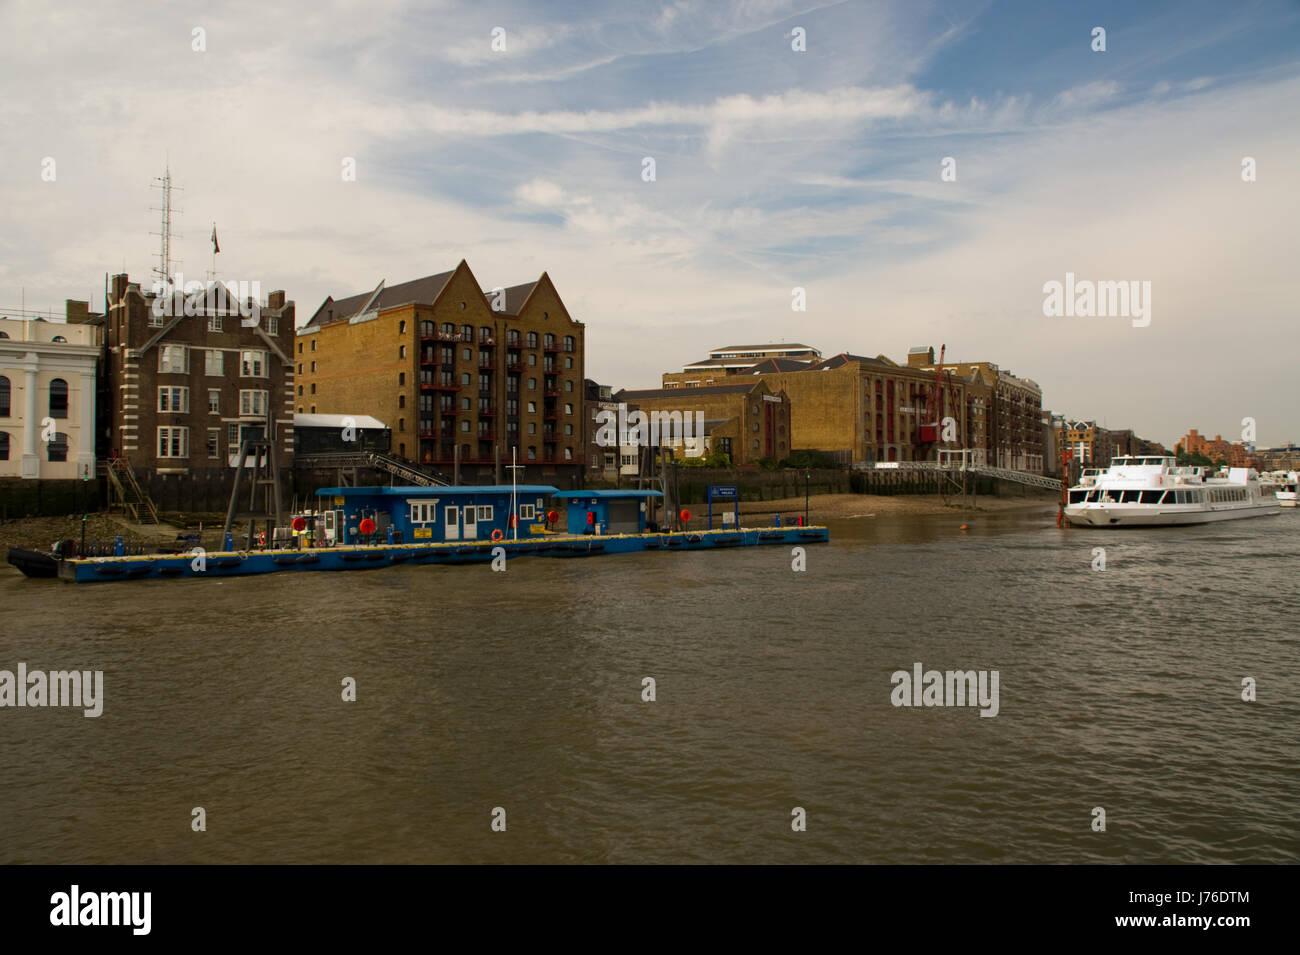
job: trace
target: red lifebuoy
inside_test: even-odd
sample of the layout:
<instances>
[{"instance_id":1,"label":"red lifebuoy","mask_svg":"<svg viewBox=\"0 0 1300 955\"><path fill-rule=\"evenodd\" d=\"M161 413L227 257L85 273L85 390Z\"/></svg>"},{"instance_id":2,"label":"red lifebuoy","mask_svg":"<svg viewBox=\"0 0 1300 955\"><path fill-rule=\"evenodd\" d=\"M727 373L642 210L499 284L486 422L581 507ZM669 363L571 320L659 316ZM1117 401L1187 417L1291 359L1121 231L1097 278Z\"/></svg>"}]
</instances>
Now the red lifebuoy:
<instances>
[{"instance_id":1,"label":"red lifebuoy","mask_svg":"<svg viewBox=\"0 0 1300 955\"><path fill-rule=\"evenodd\" d=\"M550 510L547 514L547 519L549 523L553 524L558 521L558 512L555 510Z\"/></svg>"},{"instance_id":2,"label":"red lifebuoy","mask_svg":"<svg viewBox=\"0 0 1300 955\"><path fill-rule=\"evenodd\" d=\"M306 522L305 518L298 516L293 519L292 523L292 527L294 531L300 532L306 530Z\"/></svg>"},{"instance_id":3,"label":"red lifebuoy","mask_svg":"<svg viewBox=\"0 0 1300 955\"><path fill-rule=\"evenodd\" d=\"M491 536L491 541L501 541L504 537L503 533L501 529L497 528L492 531Z\"/></svg>"},{"instance_id":4,"label":"red lifebuoy","mask_svg":"<svg viewBox=\"0 0 1300 955\"><path fill-rule=\"evenodd\" d=\"M376 526L374 521L369 518L364 518L359 525L359 530L362 535L369 535L374 533Z\"/></svg>"},{"instance_id":5,"label":"red lifebuoy","mask_svg":"<svg viewBox=\"0 0 1300 955\"><path fill-rule=\"evenodd\" d=\"M266 533L263 531L259 533L258 538L258 542L260 547L265 548L266 544Z\"/></svg>"},{"instance_id":6,"label":"red lifebuoy","mask_svg":"<svg viewBox=\"0 0 1300 955\"><path fill-rule=\"evenodd\" d=\"M691 516L689 510L683 509L680 514L681 521L684 523L689 523Z\"/></svg>"}]
</instances>

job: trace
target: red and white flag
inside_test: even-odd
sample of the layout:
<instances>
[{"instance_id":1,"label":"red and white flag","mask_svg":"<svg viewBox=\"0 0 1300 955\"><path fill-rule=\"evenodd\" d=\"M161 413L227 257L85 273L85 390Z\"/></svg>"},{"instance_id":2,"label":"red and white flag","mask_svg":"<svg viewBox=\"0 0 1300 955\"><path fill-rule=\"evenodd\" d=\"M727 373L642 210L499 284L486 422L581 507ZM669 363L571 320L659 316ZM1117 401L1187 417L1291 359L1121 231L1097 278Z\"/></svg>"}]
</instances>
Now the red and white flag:
<instances>
[{"instance_id":1,"label":"red and white flag","mask_svg":"<svg viewBox=\"0 0 1300 955\"><path fill-rule=\"evenodd\" d=\"M214 224L212 232L211 239L213 246L213 251L215 255L220 252L217 235Z\"/></svg>"}]
</instances>

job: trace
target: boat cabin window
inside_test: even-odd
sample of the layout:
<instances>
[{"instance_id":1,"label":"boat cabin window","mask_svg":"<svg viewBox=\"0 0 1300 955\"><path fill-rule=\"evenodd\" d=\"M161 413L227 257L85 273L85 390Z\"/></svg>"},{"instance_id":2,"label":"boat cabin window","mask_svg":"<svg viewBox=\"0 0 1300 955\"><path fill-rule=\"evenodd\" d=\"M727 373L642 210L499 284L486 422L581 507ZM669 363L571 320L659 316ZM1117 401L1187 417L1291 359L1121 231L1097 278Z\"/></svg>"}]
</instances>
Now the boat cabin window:
<instances>
[{"instance_id":1,"label":"boat cabin window","mask_svg":"<svg viewBox=\"0 0 1300 955\"><path fill-rule=\"evenodd\" d=\"M1140 503L1145 504L1158 504L1162 496L1163 492L1159 491L1141 491Z\"/></svg>"}]
</instances>

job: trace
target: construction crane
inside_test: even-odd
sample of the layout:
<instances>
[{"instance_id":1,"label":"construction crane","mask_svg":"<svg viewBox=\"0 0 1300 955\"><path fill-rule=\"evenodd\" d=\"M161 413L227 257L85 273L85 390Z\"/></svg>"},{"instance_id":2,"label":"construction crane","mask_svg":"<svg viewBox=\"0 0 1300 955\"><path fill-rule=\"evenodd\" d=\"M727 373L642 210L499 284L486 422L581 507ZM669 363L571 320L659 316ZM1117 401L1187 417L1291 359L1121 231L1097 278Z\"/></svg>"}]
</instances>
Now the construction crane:
<instances>
[{"instance_id":1,"label":"construction crane","mask_svg":"<svg viewBox=\"0 0 1300 955\"><path fill-rule=\"evenodd\" d=\"M944 356L946 351L946 344L941 344L941 348L939 360L935 374L935 382L927 399L927 417L931 421L921 425L919 431L919 444L926 445L937 443L940 436L944 404L943 399L944 392L943 373Z\"/></svg>"}]
</instances>

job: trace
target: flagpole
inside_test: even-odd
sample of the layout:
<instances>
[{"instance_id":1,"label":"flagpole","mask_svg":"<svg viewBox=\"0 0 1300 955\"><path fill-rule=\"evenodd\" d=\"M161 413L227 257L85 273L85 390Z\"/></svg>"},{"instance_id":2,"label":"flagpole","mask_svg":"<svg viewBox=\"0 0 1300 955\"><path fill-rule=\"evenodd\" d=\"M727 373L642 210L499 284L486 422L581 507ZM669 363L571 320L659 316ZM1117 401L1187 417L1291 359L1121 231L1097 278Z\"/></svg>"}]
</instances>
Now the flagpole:
<instances>
[{"instance_id":1,"label":"flagpole","mask_svg":"<svg viewBox=\"0 0 1300 955\"><path fill-rule=\"evenodd\" d=\"M209 278L210 281L215 281L215 257L217 253L217 248L215 228L215 222L213 222L212 239L213 249L211 259L212 263Z\"/></svg>"}]
</instances>

